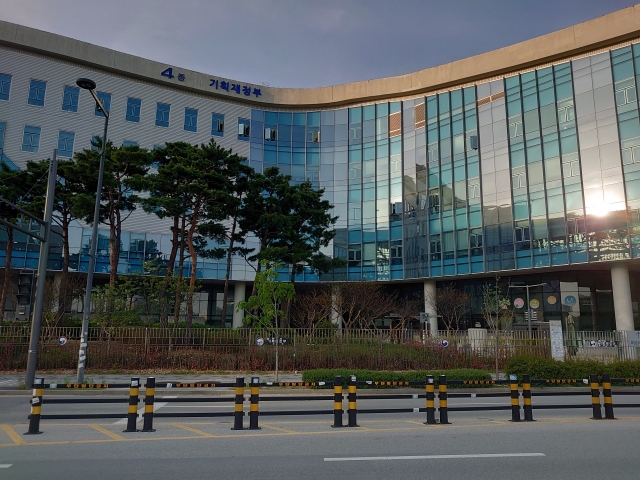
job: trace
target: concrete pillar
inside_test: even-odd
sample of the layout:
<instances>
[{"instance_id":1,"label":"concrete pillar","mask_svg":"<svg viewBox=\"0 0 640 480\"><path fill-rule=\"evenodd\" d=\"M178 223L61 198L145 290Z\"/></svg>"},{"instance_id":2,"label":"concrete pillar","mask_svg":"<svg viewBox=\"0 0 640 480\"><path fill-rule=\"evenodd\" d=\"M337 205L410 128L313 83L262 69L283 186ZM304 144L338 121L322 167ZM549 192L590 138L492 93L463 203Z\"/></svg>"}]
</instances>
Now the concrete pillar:
<instances>
[{"instance_id":1,"label":"concrete pillar","mask_svg":"<svg viewBox=\"0 0 640 480\"><path fill-rule=\"evenodd\" d=\"M621 330L630 331L634 330L634 325L630 285L628 265L624 262L611 264L611 274L615 316L616 330Z\"/></svg>"},{"instance_id":2,"label":"concrete pillar","mask_svg":"<svg viewBox=\"0 0 640 480\"><path fill-rule=\"evenodd\" d=\"M424 280L424 302L425 312L426 312L430 330L432 335L438 330L437 314L436 303L436 280Z\"/></svg>"},{"instance_id":3,"label":"concrete pillar","mask_svg":"<svg viewBox=\"0 0 640 480\"><path fill-rule=\"evenodd\" d=\"M246 282L235 281L234 286L234 309L232 323L232 328L235 329L239 328L243 326L244 310L236 311L236 305L241 301L245 301L246 286Z\"/></svg>"}]
</instances>

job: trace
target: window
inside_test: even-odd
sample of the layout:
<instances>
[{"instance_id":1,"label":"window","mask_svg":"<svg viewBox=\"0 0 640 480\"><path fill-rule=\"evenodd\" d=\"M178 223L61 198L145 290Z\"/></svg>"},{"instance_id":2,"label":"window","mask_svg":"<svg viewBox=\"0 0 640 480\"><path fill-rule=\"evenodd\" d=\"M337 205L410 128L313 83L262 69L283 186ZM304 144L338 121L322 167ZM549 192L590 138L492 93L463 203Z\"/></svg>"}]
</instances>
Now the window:
<instances>
[{"instance_id":1,"label":"window","mask_svg":"<svg viewBox=\"0 0 640 480\"><path fill-rule=\"evenodd\" d=\"M198 110L195 109L185 108L184 129L186 131L197 132L197 126Z\"/></svg>"},{"instance_id":2,"label":"window","mask_svg":"<svg viewBox=\"0 0 640 480\"><path fill-rule=\"evenodd\" d=\"M517 227L513 230L515 230L515 238L516 242L521 243L526 243L530 242L530 228L527 226L523 226L521 227Z\"/></svg>"},{"instance_id":3,"label":"window","mask_svg":"<svg viewBox=\"0 0 640 480\"><path fill-rule=\"evenodd\" d=\"M46 89L46 82L34 80L31 80L30 83L29 95L28 100L28 104L38 106L44 106L45 95Z\"/></svg>"},{"instance_id":4,"label":"window","mask_svg":"<svg viewBox=\"0 0 640 480\"><path fill-rule=\"evenodd\" d=\"M568 178L576 176L580 176L580 167L577 155L568 155L563 158L563 172L564 178Z\"/></svg>"},{"instance_id":5,"label":"window","mask_svg":"<svg viewBox=\"0 0 640 480\"><path fill-rule=\"evenodd\" d=\"M25 125L23 135L22 147L22 151L33 152L37 153L39 148L39 144L41 131L40 127L29 126Z\"/></svg>"},{"instance_id":6,"label":"window","mask_svg":"<svg viewBox=\"0 0 640 480\"><path fill-rule=\"evenodd\" d=\"M471 199L479 198L480 196L480 185L478 176L473 178L468 179L468 198Z\"/></svg>"},{"instance_id":7,"label":"window","mask_svg":"<svg viewBox=\"0 0 640 480\"><path fill-rule=\"evenodd\" d=\"M75 134L72 132L60 131L59 134L58 140L57 155L64 157L73 157L73 151Z\"/></svg>"},{"instance_id":8,"label":"window","mask_svg":"<svg viewBox=\"0 0 640 480\"><path fill-rule=\"evenodd\" d=\"M516 115L509 118L509 137L514 138L522 136L522 119L521 115Z\"/></svg>"},{"instance_id":9,"label":"window","mask_svg":"<svg viewBox=\"0 0 640 480\"><path fill-rule=\"evenodd\" d=\"M623 88L617 89L615 93L616 101L617 106L621 106L625 105L629 103L635 103L637 99L635 85L631 85Z\"/></svg>"},{"instance_id":10,"label":"window","mask_svg":"<svg viewBox=\"0 0 640 480\"><path fill-rule=\"evenodd\" d=\"M138 142L128 140L124 140L122 144L122 146L126 147L129 146L138 146Z\"/></svg>"},{"instance_id":11,"label":"window","mask_svg":"<svg viewBox=\"0 0 640 480\"><path fill-rule=\"evenodd\" d=\"M111 94L102 92L96 92L99 99L107 112L108 113L110 112L110 108ZM94 113L97 116L105 116L102 112L98 107L96 102Z\"/></svg>"},{"instance_id":12,"label":"window","mask_svg":"<svg viewBox=\"0 0 640 480\"><path fill-rule=\"evenodd\" d=\"M157 103L156 120L155 125L163 127L168 127L169 125L170 105L162 103Z\"/></svg>"},{"instance_id":13,"label":"window","mask_svg":"<svg viewBox=\"0 0 640 480\"><path fill-rule=\"evenodd\" d=\"M62 110L73 112L78 112L79 87L65 86L64 88L63 95Z\"/></svg>"},{"instance_id":14,"label":"window","mask_svg":"<svg viewBox=\"0 0 640 480\"><path fill-rule=\"evenodd\" d=\"M8 101L9 99L10 90L12 75L0 74L0 100Z\"/></svg>"},{"instance_id":15,"label":"window","mask_svg":"<svg viewBox=\"0 0 640 480\"><path fill-rule=\"evenodd\" d=\"M212 113L212 117L211 136L224 136L224 114Z\"/></svg>"},{"instance_id":16,"label":"window","mask_svg":"<svg viewBox=\"0 0 640 480\"><path fill-rule=\"evenodd\" d=\"M276 141L277 139L277 130L274 128L265 128L264 131L264 139L268 141Z\"/></svg>"},{"instance_id":17,"label":"window","mask_svg":"<svg viewBox=\"0 0 640 480\"><path fill-rule=\"evenodd\" d=\"M438 186L433 188L429 189L429 214L438 214L440 210L440 201L439 190Z\"/></svg>"},{"instance_id":18,"label":"window","mask_svg":"<svg viewBox=\"0 0 640 480\"><path fill-rule=\"evenodd\" d=\"M524 167L517 167L513 169L512 180L512 188L515 190L522 188L526 188L527 184L526 179L526 172L524 171Z\"/></svg>"},{"instance_id":19,"label":"window","mask_svg":"<svg viewBox=\"0 0 640 480\"><path fill-rule=\"evenodd\" d=\"M430 246L431 260L437 261L441 260L441 245L440 234L431 234L430 237Z\"/></svg>"},{"instance_id":20,"label":"window","mask_svg":"<svg viewBox=\"0 0 640 480\"><path fill-rule=\"evenodd\" d=\"M250 131L250 122L248 119L238 118L238 139L247 141L249 137Z\"/></svg>"},{"instance_id":21,"label":"window","mask_svg":"<svg viewBox=\"0 0 640 480\"><path fill-rule=\"evenodd\" d=\"M126 121L137 123L141 122L140 121L141 100L139 99L128 97L127 101L126 116Z\"/></svg>"},{"instance_id":22,"label":"window","mask_svg":"<svg viewBox=\"0 0 640 480\"><path fill-rule=\"evenodd\" d=\"M575 112L574 108L573 103L562 102L558 104L558 120L560 124L571 122L575 119Z\"/></svg>"}]
</instances>

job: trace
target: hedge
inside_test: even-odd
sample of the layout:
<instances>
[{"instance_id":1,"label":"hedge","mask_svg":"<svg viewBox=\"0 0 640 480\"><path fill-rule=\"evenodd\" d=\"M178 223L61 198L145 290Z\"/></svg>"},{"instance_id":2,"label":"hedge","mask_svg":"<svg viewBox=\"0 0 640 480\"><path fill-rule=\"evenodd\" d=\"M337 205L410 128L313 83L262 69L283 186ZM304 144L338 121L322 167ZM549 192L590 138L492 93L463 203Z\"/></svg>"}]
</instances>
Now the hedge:
<instances>
[{"instance_id":1,"label":"hedge","mask_svg":"<svg viewBox=\"0 0 640 480\"><path fill-rule=\"evenodd\" d=\"M512 358L506 362L505 373L517 375L520 379L523 374L528 374L531 379L585 379L591 374L609 374L611 378L640 378L640 360L619 361L606 363L595 360L574 360L558 361L553 359L530 355L520 355Z\"/></svg>"},{"instance_id":2,"label":"hedge","mask_svg":"<svg viewBox=\"0 0 640 480\"><path fill-rule=\"evenodd\" d=\"M303 382L333 381L335 376L341 376L345 380L350 376L355 375L358 381L388 382L399 381L425 381L428 375L433 375L437 382L439 375L446 375L448 380L482 380L486 381L492 379L491 375L485 371L474 369L432 370L427 371L419 370L403 372L356 369L350 369L343 368L339 369L318 369L308 370L303 373Z\"/></svg>"}]
</instances>

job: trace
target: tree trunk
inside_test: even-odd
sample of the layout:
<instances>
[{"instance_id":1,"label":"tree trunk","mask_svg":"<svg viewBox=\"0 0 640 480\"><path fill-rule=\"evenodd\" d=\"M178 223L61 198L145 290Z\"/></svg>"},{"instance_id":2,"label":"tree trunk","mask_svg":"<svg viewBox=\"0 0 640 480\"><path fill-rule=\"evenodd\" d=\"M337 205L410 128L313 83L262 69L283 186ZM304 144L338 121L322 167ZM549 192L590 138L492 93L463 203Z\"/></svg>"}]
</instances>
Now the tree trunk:
<instances>
[{"instance_id":1,"label":"tree trunk","mask_svg":"<svg viewBox=\"0 0 640 480\"><path fill-rule=\"evenodd\" d=\"M229 248L227 253L226 266L225 281L223 291L223 299L221 317L222 328L226 328L226 319L228 300L228 293L231 268L236 226L237 222L237 217L234 216L231 230L230 239L230 243ZM237 303L237 299L234 299L236 303Z\"/></svg>"},{"instance_id":2,"label":"tree trunk","mask_svg":"<svg viewBox=\"0 0 640 480\"><path fill-rule=\"evenodd\" d=\"M5 267L4 272L4 276L2 290L0 293L0 326L3 326L5 309L9 286L11 273L11 265L13 242L13 227L6 226L8 239L7 239Z\"/></svg>"},{"instance_id":3,"label":"tree trunk","mask_svg":"<svg viewBox=\"0 0 640 480\"><path fill-rule=\"evenodd\" d=\"M197 225L199 209L199 205L195 207L191 217L191 223L188 234L187 243L191 259L191 265L189 287L187 299L186 335L188 340L190 338L193 315L193 301L196 283L197 265L197 253L193 245L193 238Z\"/></svg>"},{"instance_id":4,"label":"tree trunk","mask_svg":"<svg viewBox=\"0 0 640 480\"><path fill-rule=\"evenodd\" d=\"M182 218L180 234L180 256L178 268L178 275L175 289L174 306L174 326L178 328L180 312L180 307L182 302L181 293L182 281L185 256L185 242L186 220L186 214L182 214Z\"/></svg>"},{"instance_id":5,"label":"tree trunk","mask_svg":"<svg viewBox=\"0 0 640 480\"><path fill-rule=\"evenodd\" d=\"M164 328L168 327L168 298L166 298L166 294L174 274L176 257L179 245L178 238L178 232L179 218L176 214L173 219L172 239L170 256L168 261L167 270L164 278L160 286L158 297L160 313L160 327Z\"/></svg>"},{"instance_id":6,"label":"tree trunk","mask_svg":"<svg viewBox=\"0 0 640 480\"><path fill-rule=\"evenodd\" d=\"M56 327L58 326L67 308L70 293L69 290L69 263L70 257L69 236L69 232L68 228L70 223L67 217L63 213L62 228L63 255L62 276L60 284L60 289L58 293L58 310L59 314L57 317Z\"/></svg>"}]
</instances>

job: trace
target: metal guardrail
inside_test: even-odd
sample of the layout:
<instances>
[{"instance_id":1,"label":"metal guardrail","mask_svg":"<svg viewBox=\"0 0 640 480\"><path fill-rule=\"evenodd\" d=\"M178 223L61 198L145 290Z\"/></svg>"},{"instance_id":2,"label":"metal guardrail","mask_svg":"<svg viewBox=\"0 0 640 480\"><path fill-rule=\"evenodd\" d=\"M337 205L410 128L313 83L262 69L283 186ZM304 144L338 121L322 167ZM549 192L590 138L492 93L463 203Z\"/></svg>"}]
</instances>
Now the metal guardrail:
<instances>
[{"instance_id":1,"label":"metal guardrail","mask_svg":"<svg viewBox=\"0 0 640 480\"><path fill-rule=\"evenodd\" d=\"M35 378L27 434L38 434L41 420L52 419L127 418L127 427L124 432L154 432L153 417L166 418L189 417L193 418L222 417L234 416L234 430L243 430L245 387L250 387L249 405L250 429L259 429L259 416L314 415L332 414L334 419L332 427L357 427L357 414L426 413L426 425L436 424L435 412L439 412L439 425L449 424L449 412L500 411L511 411L511 421L517 422L522 421L520 410L524 410L524 421L533 421L532 385L563 385L588 383L589 391L556 392L548 391L536 391L535 396L548 396L591 397L591 402L568 404L536 405L535 410L556 409L593 408L592 419L602 419L602 405L607 419L614 419L612 395L640 395L640 391L612 391L612 384L639 384L640 379L630 378L612 378L603 373L601 382L597 375L590 375L589 379L529 379L528 375L522 376L522 391L519 390L517 379L490 381L477 381L447 380L445 376L440 376L437 382L433 376L427 376L426 381L390 382L358 381L354 375L347 379L347 425L343 424L344 380L338 375L333 381L319 382L260 382L258 377L252 377L248 386L243 377L236 378L236 382L168 382L156 383L154 377L148 377L146 382L142 431L137 429L140 379L134 376L128 384L45 384L43 378ZM233 410L222 412L154 412L155 388L172 389L188 389L235 388L235 395L231 397L183 397L163 398L162 403L233 403ZM42 404L128 404L127 413L51 414L42 414ZM113 389L129 389L129 396L121 398L48 398L44 401L42 396L45 389L81 390L98 388ZM273 397L260 397L260 388L281 387L333 387L333 395L304 395ZM325 401L333 401L333 409L285 410L272 410L260 411L260 402ZM425 386L425 394L357 394L357 386L395 386ZM376 399L410 400L425 399L425 407L379 408L358 408L356 403ZM510 392L448 393L448 385L491 385L509 384ZM460 407L448 405L448 400L455 398L507 398L511 400L503 405ZM640 403L616 404L616 408L640 408ZM438 391L438 408L435 404L436 384Z\"/></svg>"}]
</instances>

